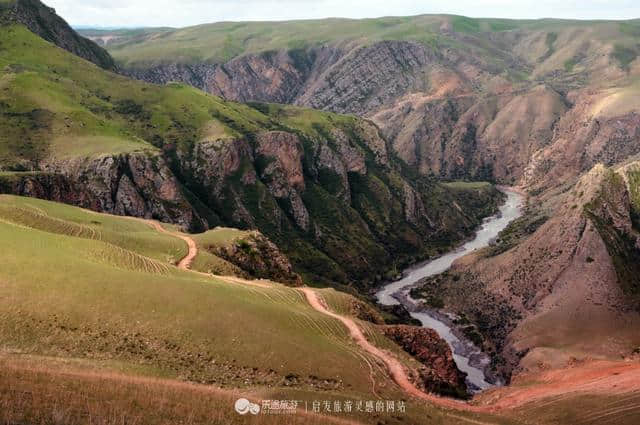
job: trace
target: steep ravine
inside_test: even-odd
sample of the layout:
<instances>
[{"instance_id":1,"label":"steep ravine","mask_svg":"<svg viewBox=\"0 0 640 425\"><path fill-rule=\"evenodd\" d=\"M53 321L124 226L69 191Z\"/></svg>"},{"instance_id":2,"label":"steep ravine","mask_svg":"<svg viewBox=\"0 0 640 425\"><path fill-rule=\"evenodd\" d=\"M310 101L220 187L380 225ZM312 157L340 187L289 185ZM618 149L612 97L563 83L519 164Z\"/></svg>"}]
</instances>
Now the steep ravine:
<instances>
[{"instance_id":1,"label":"steep ravine","mask_svg":"<svg viewBox=\"0 0 640 425\"><path fill-rule=\"evenodd\" d=\"M633 192L637 193L637 163L620 168L607 168L600 164L582 176L574 186L546 202L533 197L529 205L544 206L551 210L550 218L525 231L531 221L526 217L513 223L501 236L506 242L506 247L479 251L457 262L446 273L425 278L412 293L414 297L456 313L467 334L492 355L491 370L507 380L524 372L566 367L576 362L596 358L620 359L630 357L640 342L640 323L637 263L640 253L638 232L634 226ZM508 240L519 232L526 235L514 247Z\"/></svg>"},{"instance_id":2,"label":"steep ravine","mask_svg":"<svg viewBox=\"0 0 640 425\"><path fill-rule=\"evenodd\" d=\"M412 299L407 291L419 283L422 279L445 272L458 259L478 249L488 246L491 241L514 220L520 216L523 196L514 191L504 189L508 196L506 202L501 206L499 214L486 220L476 234L475 238L461 247L434 260L411 268L405 271L403 278L387 285L377 293L378 302L383 305L394 305L400 303L409 311L412 317L420 321L423 326L435 330L450 346L454 354L455 361L459 369L467 374L467 383L472 391L485 389L491 386L490 379L496 384L495 377L488 378L486 374L489 361L487 355L483 353L460 333L455 328L450 317L436 311L425 308L424 304Z\"/></svg>"}]
</instances>

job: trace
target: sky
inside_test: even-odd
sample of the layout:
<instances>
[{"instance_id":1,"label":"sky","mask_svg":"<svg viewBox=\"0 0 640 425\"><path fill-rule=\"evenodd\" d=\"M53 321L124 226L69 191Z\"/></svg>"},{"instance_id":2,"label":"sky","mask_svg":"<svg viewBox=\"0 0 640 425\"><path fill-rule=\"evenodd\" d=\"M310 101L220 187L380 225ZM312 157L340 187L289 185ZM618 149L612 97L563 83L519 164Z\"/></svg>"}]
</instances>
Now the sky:
<instances>
[{"instance_id":1,"label":"sky","mask_svg":"<svg viewBox=\"0 0 640 425\"><path fill-rule=\"evenodd\" d=\"M333 17L358 18L446 13L475 17L524 18L619 19L640 18L640 1L636 0L42 0L53 8L73 26L112 27L164 26L179 27L222 21L273 20L307 19Z\"/></svg>"}]
</instances>

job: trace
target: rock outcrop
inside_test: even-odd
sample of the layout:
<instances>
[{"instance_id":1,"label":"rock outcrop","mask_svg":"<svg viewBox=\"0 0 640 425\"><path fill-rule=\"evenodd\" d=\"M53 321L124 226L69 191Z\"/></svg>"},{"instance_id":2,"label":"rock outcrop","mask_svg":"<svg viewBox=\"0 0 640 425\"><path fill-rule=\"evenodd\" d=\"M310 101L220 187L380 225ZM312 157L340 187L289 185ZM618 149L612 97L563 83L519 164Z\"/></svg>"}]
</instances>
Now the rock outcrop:
<instances>
[{"instance_id":1,"label":"rock outcrop","mask_svg":"<svg viewBox=\"0 0 640 425\"><path fill-rule=\"evenodd\" d=\"M384 334L417 360L424 365L419 371L420 379L419 385L427 391L447 396L451 396L459 398L468 398L466 383L466 374L460 371L457 367L450 348L446 342L434 330L420 327L402 325L382 326L381 328Z\"/></svg>"},{"instance_id":2,"label":"rock outcrop","mask_svg":"<svg viewBox=\"0 0 640 425\"><path fill-rule=\"evenodd\" d=\"M168 167L161 156L143 153L133 153L114 156L108 155L88 160L84 158L65 160L54 160L43 162L40 167L45 173L61 176L67 184L62 189L65 193L59 196L63 201L96 211L156 219L177 224L186 230L202 230L208 226L193 208L186 198L181 185ZM56 194L60 189L52 191Z\"/></svg>"},{"instance_id":3,"label":"rock outcrop","mask_svg":"<svg viewBox=\"0 0 640 425\"><path fill-rule=\"evenodd\" d=\"M225 246L215 247L217 246L203 247L209 251L235 265L247 274L251 278L262 278L295 286L301 286L303 282L301 277L296 273L287 257L267 238L259 232L253 230L248 237L243 237Z\"/></svg>"}]
</instances>

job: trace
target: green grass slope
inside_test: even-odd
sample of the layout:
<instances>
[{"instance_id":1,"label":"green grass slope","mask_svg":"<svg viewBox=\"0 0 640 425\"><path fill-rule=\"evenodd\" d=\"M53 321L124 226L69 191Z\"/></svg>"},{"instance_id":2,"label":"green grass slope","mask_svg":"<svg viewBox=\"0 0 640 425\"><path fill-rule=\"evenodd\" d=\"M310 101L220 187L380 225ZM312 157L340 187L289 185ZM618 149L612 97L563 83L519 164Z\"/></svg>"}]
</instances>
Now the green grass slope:
<instances>
[{"instance_id":1,"label":"green grass slope","mask_svg":"<svg viewBox=\"0 0 640 425\"><path fill-rule=\"evenodd\" d=\"M106 216L51 202L2 195L0 199L0 231L3 241L12 247L3 256L3 266L0 274L2 305L2 349L32 354L107 359L135 363L152 374L239 387L248 384L281 385L291 373L308 385L326 385L337 388L366 391L370 384L367 374L360 370L359 363L349 352L347 332L336 322L313 311L298 291L278 285L269 289L230 283L169 267L164 256L184 249L179 239L155 232L145 223L125 218ZM110 242L108 235L119 238L117 244ZM323 357L325 366L312 362Z\"/></svg>"},{"instance_id":2,"label":"green grass slope","mask_svg":"<svg viewBox=\"0 0 640 425\"><path fill-rule=\"evenodd\" d=\"M251 108L237 104L227 103L188 87L177 85L162 87L139 83L117 75L100 70L80 58L52 46L23 27L16 25L2 28L0 32L0 66L2 70L0 102L0 167L7 169L18 167L20 163L42 159L48 157L99 156L105 154L156 150L152 142L159 146L180 140L196 140L207 123L211 122L213 111L221 118L255 129L257 125L269 123L269 119ZM220 136L237 134L230 128L219 123Z\"/></svg>"},{"instance_id":3,"label":"green grass slope","mask_svg":"<svg viewBox=\"0 0 640 425\"><path fill-rule=\"evenodd\" d=\"M0 187L9 187L25 175L6 173L42 171L41 164L57 163L73 171L79 164L126 155L163 157L189 202L207 221L208 227L223 226L258 229L285 251L296 267L311 282L371 282L382 279L390 268L434 253L467 236L481 220L483 212L473 208L459 211L450 206L459 196L432 180L415 178L391 156L389 165L381 165L368 142L378 136L365 129L367 124L355 117L288 106L254 104L247 105L226 101L182 84L160 86L135 81L103 70L46 42L20 25L1 27L0 37L0 172L6 172L0 180ZM258 136L270 131L286 132L298 138L304 151L303 172L306 185L300 196L307 208L312 225L307 231L300 229L292 218L292 207L286 198L276 198L269 186L271 176L262 176L274 158L241 151L256 149ZM326 145L338 156L345 142L363 153L367 174L348 173L352 203L345 205L339 174L324 169L317 146ZM405 185L414 185L434 226L425 220L410 224L403 210ZM216 151L238 156L237 161L225 160L217 168L195 153L202 142L216 143ZM86 174L71 176L88 187L96 176ZM487 195L492 206L499 197L495 191ZM333 136L337 129L347 136L347 142ZM102 193L115 193L118 187L108 187ZM257 178L246 178L252 172Z\"/></svg>"},{"instance_id":4,"label":"green grass slope","mask_svg":"<svg viewBox=\"0 0 640 425\"><path fill-rule=\"evenodd\" d=\"M15 421L31 414L30 423L56 423L55 412L63 404L66 423L77 423L79 413L88 410L109 423L110 410L101 408L114 401L121 409L120 414L132 418L142 414L154 423L164 423L148 404L150 400L140 392L145 387L152 398L162 394L167 415L175 415L187 408L199 416L186 423L208 423L201 396L225 411L228 422L211 412L212 423L235 423L231 404L222 405L234 397L232 393L216 394L216 388L238 388L238 393L258 399L336 400L401 399L406 398L372 358L356 346L341 323L312 309L300 291L274 283L262 287L183 271L167 264L167 256L181 250L179 239L155 232L148 224L134 219L103 215L52 202L0 194L0 239L10 248L4 251L0 276L0 368L2 398L13 402L2 414ZM444 411L427 404L410 402L408 414L397 417L359 413L355 418L366 423L419 423L422 416L429 415L435 423L458 423ZM397 354L409 368L417 364L381 335L374 326L365 325L370 341ZM109 391L96 390L83 402L77 392L61 401L55 394L79 384L110 387ZM325 289L321 293L335 310L346 314L353 297ZM35 398L25 399L10 388L40 394ZM183 385L176 381L189 381L210 386L197 388ZM374 368L375 395L373 391L370 366ZM160 378L166 381L143 381L141 377ZM214 239L222 243L226 235L219 234ZM181 397L183 405L175 406L175 399Z\"/></svg>"},{"instance_id":5,"label":"green grass slope","mask_svg":"<svg viewBox=\"0 0 640 425\"><path fill-rule=\"evenodd\" d=\"M381 41L413 41L425 44L437 50L443 48L468 49L498 57L500 50L507 51L515 46L507 34L517 32L529 37L539 33L543 35L546 53L541 59L546 60L556 52L556 42L559 38L565 44L565 35L581 39L586 33L591 39L619 45L614 56L624 63L636 49L634 45L640 32L639 20L619 21L586 21L553 19L521 20L478 18L450 15L421 15L409 17L390 17L357 20L345 19L332 19L274 22L223 22L176 29L121 30L99 32L87 31L86 35L92 37L113 36L107 47L116 60L126 67L147 66L165 63L223 63L241 55L286 49L293 50L328 45L343 47L350 45L367 45ZM558 56L569 55L564 61L575 60L580 52L574 49L574 56L561 52ZM523 55L536 54L537 47L529 47L532 51Z\"/></svg>"}]
</instances>

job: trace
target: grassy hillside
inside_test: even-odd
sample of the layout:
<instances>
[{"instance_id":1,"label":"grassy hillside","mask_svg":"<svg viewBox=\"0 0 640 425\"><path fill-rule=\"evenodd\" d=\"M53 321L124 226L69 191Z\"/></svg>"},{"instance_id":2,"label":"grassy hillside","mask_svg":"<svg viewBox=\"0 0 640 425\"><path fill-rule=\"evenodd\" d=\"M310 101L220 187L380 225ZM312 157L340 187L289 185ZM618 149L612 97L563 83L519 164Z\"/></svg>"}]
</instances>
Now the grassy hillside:
<instances>
[{"instance_id":1,"label":"grassy hillside","mask_svg":"<svg viewBox=\"0 0 640 425\"><path fill-rule=\"evenodd\" d=\"M192 413L186 423L246 423L232 413L232 402L240 394L256 399L268 398L305 400L366 399L373 396L370 367L376 367L375 396L396 401L406 398L369 355L359 350L341 323L311 309L300 291L267 281L256 285L179 270L171 265L169 256L182 251L179 238L157 233L147 223L134 219L108 216L42 200L0 195L0 238L12 247L4 254L0 277L0 296L4 301L0 307L0 393L3 397L0 420L18 423L80 423L82 415L92 414L109 424L114 410L128 418L145 417L145 423L162 423L186 410ZM386 423L416 423L427 413L438 423L446 423L447 413L431 406L411 402L407 415L401 421L385 416ZM395 353L410 369L418 365L369 324L366 333L373 343ZM320 292L334 310L347 314L353 297L325 289ZM379 421L382 415L355 414L366 423ZM70 392L74 385L87 385L91 392ZM215 235L217 241L223 243L229 231ZM19 396L27 391L37 395L30 399ZM189 381L206 385L184 385L178 381ZM220 412L206 412L206 403ZM219 388L239 388L238 392L223 391Z\"/></svg>"},{"instance_id":2,"label":"grassy hillside","mask_svg":"<svg viewBox=\"0 0 640 425\"><path fill-rule=\"evenodd\" d=\"M351 388L365 390L369 385L367 374L359 371L358 360L349 354L347 332L339 325L313 311L296 290L274 284L267 288L231 283L178 270L170 265L166 255L185 250L180 239L155 232L148 224L130 219L95 214L73 207L39 200L1 195L0 230L3 239L13 247L4 257L0 275L2 298L8 300L1 309L3 350L15 350L27 354L76 356L138 364L137 368L152 374L234 386L283 384L290 373L296 374L304 386L325 385L334 388ZM314 358L334 359L323 366L308 362ZM109 241L110 237L117 240L118 245Z\"/></svg>"},{"instance_id":3,"label":"grassy hillside","mask_svg":"<svg viewBox=\"0 0 640 425\"><path fill-rule=\"evenodd\" d=\"M93 215L74 208L37 200L2 196L2 240L12 244L12 249L4 257L1 275L3 298L10 300L2 311L4 345L36 354L53 354L57 352L98 358L108 356L123 360L142 357L146 368L174 377L183 376L198 381L241 384L243 379L281 379L291 370L308 378L315 373L334 381L339 376L356 387L367 384L367 376L358 378L359 372L349 378L340 367L325 371L307 364L314 351L333 358L340 340L345 341L346 332L310 310L296 291L281 287L258 289L249 286L233 285L173 269L168 262L152 259L165 255L169 236L158 235L146 224L125 219L95 215L87 227L81 224ZM108 242L108 236L92 233L95 227L106 227L105 235L116 230L122 233L118 239L127 248ZM319 329L331 330L332 338L319 336L315 327L301 326L306 320L317 320ZM264 353L265 345L282 352L287 359ZM45 216L29 224L30 211L37 216ZM355 371L356 363L344 369ZM137 252L136 244L146 248Z\"/></svg>"},{"instance_id":4,"label":"grassy hillside","mask_svg":"<svg viewBox=\"0 0 640 425\"><path fill-rule=\"evenodd\" d=\"M480 221L486 210L473 207L461 210L452 208L452 201L468 199L426 178L414 179L410 171L403 170L373 125L356 117L287 106L255 104L247 105L226 101L182 84L156 85L139 82L103 70L48 43L21 26L13 25L0 30L0 171L62 173L69 179L69 193L56 199L104 211L152 216L197 230L218 226L260 230L283 250L310 282L371 282L382 279L390 268L436 252L467 236ZM2 188L24 188L21 174L4 175ZM490 188L480 198L493 208L501 196ZM184 221L182 213L193 209L203 220ZM287 173L302 173L303 183L290 183ZM292 153L285 149L295 149L293 163L278 162ZM62 190L58 186L40 190L40 196ZM160 208L143 204L160 196ZM410 211L408 201L422 203ZM289 142L283 144L278 138L286 136Z\"/></svg>"},{"instance_id":5,"label":"grassy hillside","mask_svg":"<svg viewBox=\"0 0 640 425\"><path fill-rule=\"evenodd\" d=\"M619 21L585 21L552 19L530 20L491 19L446 15L422 15L410 17L392 17L356 20L344 19L332 19L278 22L230 22L207 24L177 29L116 30L99 32L87 31L83 33L92 38L110 37L106 47L121 64L127 67L165 63L197 63L206 62L223 63L241 55L285 49L292 50L328 45L345 47L350 44L365 45L387 40L420 42L436 50L447 47L459 49L469 49L499 57L499 50L505 51L516 46L503 44L501 40L509 38L502 35L496 36L491 34L520 33L526 37L540 33L546 35L544 59L548 59L560 48L567 50L558 40L564 43L563 34L570 34L581 39L586 32L592 38L618 46L614 56L624 63L638 56L634 45L640 32L639 20ZM568 67L576 59L572 56L564 59ZM528 55L535 54L536 46Z\"/></svg>"},{"instance_id":6,"label":"grassy hillside","mask_svg":"<svg viewBox=\"0 0 640 425\"><path fill-rule=\"evenodd\" d=\"M15 24L23 24L33 32L48 41L105 69L115 71L117 67L112 57L102 48L90 40L80 36L59 16L55 12L55 10L45 5L39 0L2 0L0 4L0 24L4 25Z\"/></svg>"},{"instance_id":7,"label":"grassy hillside","mask_svg":"<svg viewBox=\"0 0 640 425\"><path fill-rule=\"evenodd\" d=\"M176 85L162 88L137 82L103 71L60 49L56 49L21 26L9 26L0 30L0 42L3 48L0 54L0 65L2 69L0 104L2 114L0 118L0 167L7 169L19 167L20 163L49 157L97 156L105 154L156 150L151 141L161 147L163 142L194 141L200 137L207 124L212 122L213 111L223 120L231 121L250 130L269 123L269 118L251 108L233 103L227 103L186 86ZM207 136L221 137L238 135L235 131L221 122L216 122L216 133Z\"/></svg>"}]
</instances>

